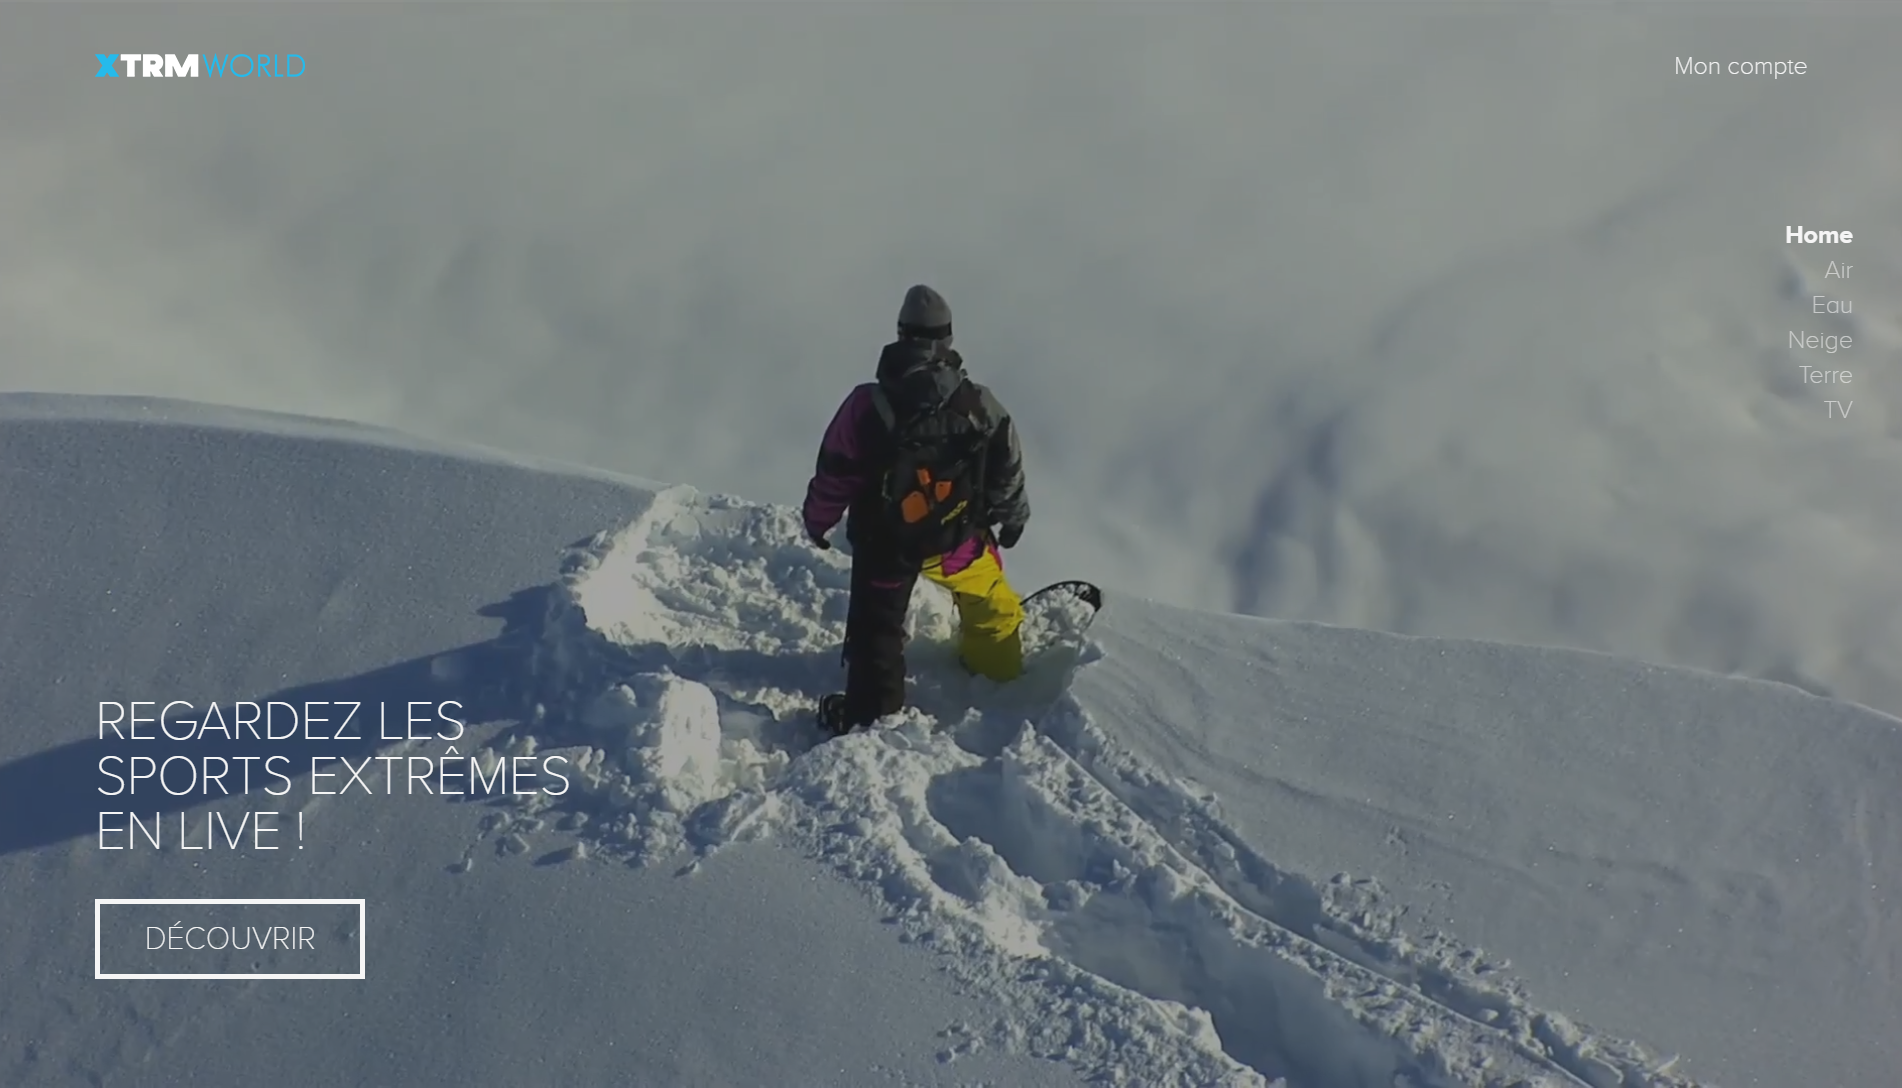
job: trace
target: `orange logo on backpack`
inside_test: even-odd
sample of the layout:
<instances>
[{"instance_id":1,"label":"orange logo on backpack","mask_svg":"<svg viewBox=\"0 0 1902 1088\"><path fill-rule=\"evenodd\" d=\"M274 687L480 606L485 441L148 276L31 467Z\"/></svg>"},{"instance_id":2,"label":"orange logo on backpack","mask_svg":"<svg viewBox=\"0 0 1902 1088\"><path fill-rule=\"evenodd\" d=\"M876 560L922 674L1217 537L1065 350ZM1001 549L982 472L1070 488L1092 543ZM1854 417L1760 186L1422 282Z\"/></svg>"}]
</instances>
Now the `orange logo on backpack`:
<instances>
[{"instance_id":1,"label":"orange logo on backpack","mask_svg":"<svg viewBox=\"0 0 1902 1088\"><path fill-rule=\"evenodd\" d=\"M900 503L901 515L907 524L917 523L928 516L935 505L948 499L954 490L954 481L944 479L934 480L928 468L921 467L916 470L918 487L904 495Z\"/></svg>"}]
</instances>

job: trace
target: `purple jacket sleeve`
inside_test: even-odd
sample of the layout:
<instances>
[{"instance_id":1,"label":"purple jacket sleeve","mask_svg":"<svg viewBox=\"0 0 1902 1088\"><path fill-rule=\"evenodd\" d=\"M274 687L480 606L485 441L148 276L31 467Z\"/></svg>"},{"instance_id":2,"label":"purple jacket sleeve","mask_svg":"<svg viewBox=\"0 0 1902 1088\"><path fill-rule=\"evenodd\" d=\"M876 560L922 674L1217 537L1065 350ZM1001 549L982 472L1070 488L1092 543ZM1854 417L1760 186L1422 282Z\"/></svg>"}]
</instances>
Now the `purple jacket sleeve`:
<instances>
[{"instance_id":1,"label":"purple jacket sleeve","mask_svg":"<svg viewBox=\"0 0 1902 1088\"><path fill-rule=\"evenodd\" d=\"M872 469L861 460L865 450L863 435L869 418L875 417L872 398L874 384L859 385L848 395L835 414L823 437L814 475L809 482L802 512L807 533L816 537L830 531L843 516L852 501L868 483Z\"/></svg>"}]
</instances>

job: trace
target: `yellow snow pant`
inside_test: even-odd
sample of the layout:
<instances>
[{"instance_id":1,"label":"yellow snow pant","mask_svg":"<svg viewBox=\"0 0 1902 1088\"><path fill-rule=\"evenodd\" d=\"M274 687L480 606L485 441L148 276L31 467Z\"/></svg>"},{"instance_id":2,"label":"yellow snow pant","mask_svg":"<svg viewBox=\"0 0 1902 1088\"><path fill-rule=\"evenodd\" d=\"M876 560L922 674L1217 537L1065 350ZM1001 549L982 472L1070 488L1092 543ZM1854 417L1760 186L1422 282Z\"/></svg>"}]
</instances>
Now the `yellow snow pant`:
<instances>
[{"instance_id":1,"label":"yellow snow pant","mask_svg":"<svg viewBox=\"0 0 1902 1088\"><path fill-rule=\"evenodd\" d=\"M1024 671L1020 629L1024 616L1021 599L1008 583L995 544L987 544L971 562L946 574L944 555L927 560L920 574L952 592L960 620L960 657L969 669L998 682L1016 680Z\"/></svg>"}]
</instances>

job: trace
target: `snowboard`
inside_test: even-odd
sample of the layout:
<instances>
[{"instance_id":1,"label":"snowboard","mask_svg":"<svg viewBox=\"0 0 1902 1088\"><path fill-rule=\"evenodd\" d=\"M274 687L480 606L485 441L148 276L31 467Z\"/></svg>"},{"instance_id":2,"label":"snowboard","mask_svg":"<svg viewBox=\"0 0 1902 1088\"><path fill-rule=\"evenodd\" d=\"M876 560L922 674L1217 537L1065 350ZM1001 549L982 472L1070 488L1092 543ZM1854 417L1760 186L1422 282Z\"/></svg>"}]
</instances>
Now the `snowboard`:
<instances>
[{"instance_id":1,"label":"snowboard","mask_svg":"<svg viewBox=\"0 0 1902 1088\"><path fill-rule=\"evenodd\" d=\"M1086 580L1070 579L1051 583L1021 598L1025 617L1021 630L1027 669L1053 650L1081 638L1102 606L1103 594L1101 588ZM842 736L838 726L844 705L843 692L824 695L818 702L816 716L819 727L828 736Z\"/></svg>"},{"instance_id":2,"label":"snowboard","mask_svg":"<svg viewBox=\"0 0 1902 1088\"><path fill-rule=\"evenodd\" d=\"M1027 613L1031 610L1033 603L1050 599L1049 595L1056 594L1068 595L1086 604L1092 613L1101 608L1103 598L1102 589L1091 582L1073 579L1055 582L1041 588L1023 598L1023 604Z\"/></svg>"}]
</instances>

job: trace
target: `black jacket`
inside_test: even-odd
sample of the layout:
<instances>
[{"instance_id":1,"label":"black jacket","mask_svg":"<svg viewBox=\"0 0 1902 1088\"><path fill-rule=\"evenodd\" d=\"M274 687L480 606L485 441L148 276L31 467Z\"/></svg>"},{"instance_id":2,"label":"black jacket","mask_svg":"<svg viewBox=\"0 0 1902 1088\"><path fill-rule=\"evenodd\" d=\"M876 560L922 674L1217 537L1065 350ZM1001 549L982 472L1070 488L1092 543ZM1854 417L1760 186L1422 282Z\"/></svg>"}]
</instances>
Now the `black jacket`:
<instances>
[{"instance_id":1,"label":"black jacket","mask_svg":"<svg viewBox=\"0 0 1902 1088\"><path fill-rule=\"evenodd\" d=\"M948 401L943 427L981 434L985 451L983 476L977 485L979 507L964 523L958 539L948 542L944 551L998 525L1026 525L1029 518L1021 444L1013 420L993 392L964 373L961 355L942 343L906 339L887 345L881 354L876 381L856 388L839 410L822 446L805 506L808 532L824 532L838 516L831 500L849 497L846 532L856 551L896 552L896 544L878 512L878 484L892 456L891 423L884 410L903 413L920 398Z\"/></svg>"}]
</instances>

